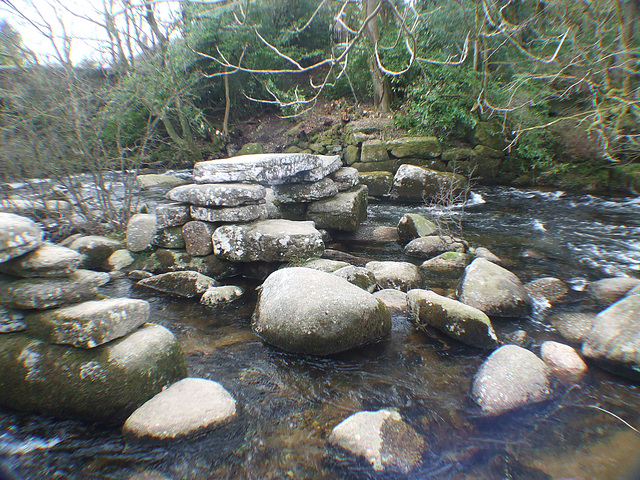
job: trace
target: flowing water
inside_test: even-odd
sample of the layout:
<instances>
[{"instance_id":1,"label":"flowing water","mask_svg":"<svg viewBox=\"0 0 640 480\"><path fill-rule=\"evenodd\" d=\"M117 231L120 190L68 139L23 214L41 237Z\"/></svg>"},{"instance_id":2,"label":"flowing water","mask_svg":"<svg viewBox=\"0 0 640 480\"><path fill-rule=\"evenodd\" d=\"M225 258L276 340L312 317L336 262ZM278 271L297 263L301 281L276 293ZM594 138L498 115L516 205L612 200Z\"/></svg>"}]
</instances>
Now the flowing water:
<instances>
[{"instance_id":1,"label":"flowing water","mask_svg":"<svg viewBox=\"0 0 640 480\"><path fill-rule=\"evenodd\" d=\"M261 342L249 329L256 293L242 303L215 310L190 301L152 295L119 278L104 290L107 295L140 297L151 301L152 320L167 327L178 337L187 357L190 375L218 381L235 396L241 408L236 422L195 439L163 446L125 445L117 428L0 410L0 457L27 479L118 479L141 478L198 479L301 479L378 478L357 462L329 455L326 438L335 425L356 411L395 408L425 439L428 447L419 467L403 478L414 479L598 479L639 478L640 436L631 426L640 427L640 391L637 385L591 365L586 379L571 387L556 384L552 401L494 419L483 419L469 394L473 376L488 354L444 338L414 331L406 317L394 317L392 334L380 343L324 359L287 354ZM612 276L640 276L640 198L605 198L551 191L486 188L475 191L466 206L453 208L462 222L464 237L475 246L484 245L501 257L524 282L543 276L556 276L573 286L570 301L559 308L576 310L592 308L581 291L586 282ZM549 311L539 307L533 316L520 320L494 322L500 336L522 328L534 339L534 351L545 339L562 340L547 321ZM369 205L369 225L395 225L405 212L440 214L440 210L426 207L379 202ZM399 245L351 245L349 252L368 258L406 260ZM245 282L249 293L256 285Z\"/></svg>"}]
</instances>

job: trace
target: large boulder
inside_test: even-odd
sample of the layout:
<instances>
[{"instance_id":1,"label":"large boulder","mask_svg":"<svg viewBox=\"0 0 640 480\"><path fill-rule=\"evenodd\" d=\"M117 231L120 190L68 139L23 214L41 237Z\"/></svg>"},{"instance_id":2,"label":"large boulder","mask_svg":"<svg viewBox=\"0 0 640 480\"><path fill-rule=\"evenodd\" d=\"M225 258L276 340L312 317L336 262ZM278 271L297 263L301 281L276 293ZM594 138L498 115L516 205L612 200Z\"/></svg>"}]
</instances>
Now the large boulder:
<instances>
[{"instance_id":1,"label":"large boulder","mask_svg":"<svg viewBox=\"0 0 640 480\"><path fill-rule=\"evenodd\" d=\"M556 329L567 341L578 344L582 343L593 326L597 314L594 312L562 312L552 316L550 319L551 323Z\"/></svg>"},{"instance_id":2,"label":"large boulder","mask_svg":"<svg viewBox=\"0 0 640 480\"><path fill-rule=\"evenodd\" d=\"M640 285L640 279L625 277L614 277L588 283L585 289L588 295L594 299L598 305L607 306L611 305L626 296L632 290Z\"/></svg>"},{"instance_id":3,"label":"large boulder","mask_svg":"<svg viewBox=\"0 0 640 480\"><path fill-rule=\"evenodd\" d=\"M324 245L321 234L314 226L313 222L298 222L287 220L264 220L245 225L231 225L219 227L214 233L212 238L215 255L226 260L237 262L251 262L256 261L273 262L278 261L285 262L295 259L321 256L324 250Z\"/></svg>"},{"instance_id":4,"label":"large boulder","mask_svg":"<svg viewBox=\"0 0 640 480\"><path fill-rule=\"evenodd\" d=\"M489 416L497 415L535 403L544 401L549 399L551 394L550 381L550 370L544 362L532 352L516 345L505 345L493 352L481 366L473 381L472 392L473 399L481 408L482 414Z\"/></svg>"},{"instance_id":5,"label":"large boulder","mask_svg":"<svg viewBox=\"0 0 640 480\"><path fill-rule=\"evenodd\" d=\"M233 207L248 204L253 204L258 203L266 197L266 188L260 185L250 184L226 183L209 183L207 184L196 184L180 186L169 191L166 195L168 199L178 202L187 203L193 205L208 207Z\"/></svg>"},{"instance_id":6,"label":"large boulder","mask_svg":"<svg viewBox=\"0 0 640 480\"><path fill-rule=\"evenodd\" d=\"M424 439L410 426L403 421L399 413L393 410L381 410L377 411L362 411L352 415L343 421L334 428L328 438L329 443L354 456L361 459L372 467L374 471L406 474L412 470L420 461L426 445Z\"/></svg>"},{"instance_id":7,"label":"large boulder","mask_svg":"<svg viewBox=\"0 0 640 480\"><path fill-rule=\"evenodd\" d=\"M372 272L380 289L396 289L406 291L420 287L422 283L422 279L418 267L408 262L384 261L374 261L366 263L365 268Z\"/></svg>"},{"instance_id":8,"label":"large boulder","mask_svg":"<svg viewBox=\"0 0 640 480\"><path fill-rule=\"evenodd\" d=\"M194 167L194 178L197 183L225 183L238 182L257 183L265 185L279 185L287 183L295 183L303 181L317 181L343 166L339 156L331 157L300 153L292 153L290 154L260 154L240 156L233 158L207 161L196 163Z\"/></svg>"},{"instance_id":9,"label":"large boulder","mask_svg":"<svg viewBox=\"0 0 640 480\"><path fill-rule=\"evenodd\" d=\"M24 279L17 280L7 277L0 277L0 303L12 308L23 309L45 309L91 299L97 296L97 287L106 284L110 279L109 274L83 270L78 270L67 277Z\"/></svg>"},{"instance_id":10,"label":"large boulder","mask_svg":"<svg viewBox=\"0 0 640 480\"><path fill-rule=\"evenodd\" d=\"M433 327L445 334L463 343L480 348L494 349L498 347L498 339L488 316L479 310L452 299L441 296L432 291L415 289L408 292L407 297L413 323L419 328Z\"/></svg>"},{"instance_id":11,"label":"large boulder","mask_svg":"<svg viewBox=\"0 0 640 480\"><path fill-rule=\"evenodd\" d=\"M299 267L280 269L270 275L262 285L252 324L254 332L265 341L287 351L315 355L330 355L379 340L391 331L391 315L384 303L374 298L371 294L339 277L325 272Z\"/></svg>"},{"instance_id":12,"label":"large boulder","mask_svg":"<svg viewBox=\"0 0 640 480\"><path fill-rule=\"evenodd\" d=\"M316 227L330 230L353 231L367 218L367 187L364 185L360 185L350 190L339 193L333 197L311 203L307 211L307 218L315 222Z\"/></svg>"},{"instance_id":13,"label":"large boulder","mask_svg":"<svg viewBox=\"0 0 640 480\"><path fill-rule=\"evenodd\" d=\"M82 236L73 240L68 246L82 255L80 263L80 268L97 269L104 267L106 261L114 252L122 248L122 243L117 240L102 236L92 235L88 236Z\"/></svg>"},{"instance_id":14,"label":"large boulder","mask_svg":"<svg viewBox=\"0 0 640 480\"><path fill-rule=\"evenodd\" d=\"M407 213L399 221L397 227L399 237L405 244L416 238L429 236L437 234L439 230L436 224L419 214Z\"/></svg>"},{"instance_id":15,"label":"large boulder","mask_svg":"<svg viewBox=\"0 0 640 480\"><path fill-rule=\"evenodd\" d=\"M194 271L181 271L179 272L171 272L153 276L139 281L138 285L150 288L165 293L188 298L192 298L201 295L210 287L214 287L220 284L214 279Z\"/></svg>"},{"instance_id":16,"label":"large boulder","mask_svg":"<svg viewBox=\"0 0 640 480\"><path fill-rule=\"evenodd\" d=\"M393 140L387 142L387 147L393 157L400 158L417 158L426 159L438 157L442 154L442 147L439 141L436 137L405 137Z\"/></svg>"},{"instance_id":17,"label":"large boulder","mask_svg":"<svg viewBox=\"0 0 640 480\"><path fill-rule=\"evenodd\" d=\"M126 438L132 440L150 440L155 441L176 440L216 429L230 422L236 415L236 400L219 383L201 378L184 378L156 395L134 411L124 424L123 433Z\"/></svg>"},{"instance_id":18,"label":"large boulder","mask_svg":"<svg viewBox=\"0 0 640 480\"><path fill-rule=\"evenodd\" d=\"M138 252L146 250L150 248L156 235L157 231L156 214L144 214L142 213L132 216L127 225L126 238L127 248L133 252Z\"/></svg>"},{"instance_id":19,"label":"large boulder","mask_svg":"<svg viewBox=\"0 0 640 480\"><path fill-rule=\"evenodd\" d=\"M0 263L27 253L35 249L42 243L44 234L43 230L34 222L27 218L13 214L0 212Z\"/></svg>"},{"instance_id":20,"label":"large boulder","mask_svg":"<svg viewBox=\"0 0 640 480\"><path fill-rule=\"evenodd\" d=\"M179 344L171 332L158 325L148 324L123 337L93 349L85 349L49 344L22 333L0 335L0 402L2 406L22 411L44 413L59 416L78 416L91 421L121 422L134 410L159 392L169 384L186 376L187 372L184 355Z\"/></svg>"},{"instance_id":21,"label":"large boulder","mask_svg":"<svg viewBox=\"0 0 640 480\"><path fill-rule=\"evenodd\" d=\"M401 201L420 202L427 201L436 198L447 198L454 195L467 185L467 180L462 176L457 174L446 172L442 172L418 166L404 164L399 167L394 177L394 181L390 195L392 199Z\"/></svg>"},{"instance_id":22,"label":"large boulder","mask_svg":"<svg viewBox=\"0 0 640 480\"><path fill-rule=\"evenodd\" d=\"M143 300L120 298L86 302L56 309L47 310L26 316L24 321L28 326L28 334L53 344L70 345L81 348L93 348L126 335L146 323L149 317L149 303Z\"/></svg>"},{"instance_id":23,"label":"large boulder","mask_svg":"<svg viewBox=\"0 0 640 480\"><path fill-rule=\"evenodd\" d=\"M32 251L19 257L0 264L0 272L20 277L54 277L67 276L77 269L82 256L76 251L68 248L47 243L45 243Z\"/></svg>"},{"instance_id":24,"label":"large boulder","mask_svg":"<svg viewBox=\"0 0 640 480\"><path fill-rule=\"evenodd\" d=\"M640 378L640 295L631 295L615 303L596 316L592 329L586 334L582 348L583 355L587 357L598 361L614 370L619 371L635 378Z\"/></svg>"},{"instance_id":25,"label":"large boulder","mask_svg":"<svg viewBox=\"0 0 640 480\"><path fill-rule=\"evenodd\" d=\"M531 312L532 302L520 280L511 272L482 258L477 258L467 267L462 281L459 298L461 302L479 309L491 317L517 317L526 315Z\"/></svg>"},{"instance_id":26,"label":"large boulder","mask_svg":"<svg viewBox=\"0 0 640 480\"><path fill-rule=\"evenodd\" d=\"M287 204L290 203L307 203L335 196L338 192L338 187L336 183L329 178L325 178L317 182L309 183L302 183L279 185L272 187L276 202Z\"/></svg>"}]
</instances>

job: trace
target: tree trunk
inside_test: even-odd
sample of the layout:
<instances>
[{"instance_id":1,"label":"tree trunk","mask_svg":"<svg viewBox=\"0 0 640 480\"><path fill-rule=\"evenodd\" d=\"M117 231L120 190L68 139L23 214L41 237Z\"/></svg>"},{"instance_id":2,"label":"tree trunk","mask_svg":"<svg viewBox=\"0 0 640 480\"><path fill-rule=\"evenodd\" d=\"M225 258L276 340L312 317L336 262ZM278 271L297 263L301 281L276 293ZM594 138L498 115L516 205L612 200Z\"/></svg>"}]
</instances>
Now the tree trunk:
<instances>
[{"instance_id":1,"label":"tree trunk","mask_svg":"<svg viewBox=\"0 0 640 480\"><path fill-rule=\"evenodd\" d=\"M389 113L391 109L391 88L389 80L379 67L375 56L375 52L372 52L369 59L369 66L374 87L374 106L377 112ZM370 42L373 50L375 49L380 37L378 22L379 12L367 23L365 30L365 35ZM383 0L363 0L363 19L365 20L373 14Z\"/></svg>"}]
</instances>

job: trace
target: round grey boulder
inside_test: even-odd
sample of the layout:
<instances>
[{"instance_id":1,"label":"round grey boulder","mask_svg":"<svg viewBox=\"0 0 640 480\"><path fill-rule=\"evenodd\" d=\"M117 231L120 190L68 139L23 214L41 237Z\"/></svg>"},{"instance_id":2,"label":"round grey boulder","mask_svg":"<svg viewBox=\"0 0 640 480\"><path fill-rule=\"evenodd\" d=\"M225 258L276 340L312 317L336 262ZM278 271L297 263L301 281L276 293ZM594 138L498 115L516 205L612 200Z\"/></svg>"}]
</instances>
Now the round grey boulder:
<instances>
[{"instance_id":1,"label":"round grey boulder","mask_svg":"<svg viewBox=\"0 0 640 480\"><path fill-rule=\"evenodd\" d=\"M418 464L425 449L424 439L410 426L405 423L398 412L386 409L377 411L362 411L350 416L335 427L328 438L329 443L353 456L361 458L376 471L408 473Z\"/></svg>"},{"instance_id":2,"label":"round grey boulder","mask_svg":"<svg viewBox=\"0 0 640 480\"><path fill-rule=\"evenodd\" d=\"M15 214L0 212L0 263L27 253L37 248L42 242L44 234L42 230L36 223L29 219Z\"/></svg>"},{"instance_id":3,"label":"round grey boulder","mask_svg":"<svg viewBox=\"0 0 640 480\"><path fill-rule=\"evenodd\" d=\"M556 329L567 341L578 344L581 344L593 326L595 318L597 314L594 312L561 312L551 317L550 320L552 324Z\"/></svg>"},{"instance_id":4,"label":"round grey boulder","mask_svg":"<svg viewBox=\"0 0 640 480\"><path fill-rule=\"evenodd\" d=\"M441 236L431 235L429 236L416 238L408 243L404 249L406 255L422 259L428 259L439 255L446 252L466 252L466 245L462 240L449 236Z\"/></svg>"},{"instance_id":5,"label":"round grey boulder","mask_svg":"<svg viewBox=\"0 0 640 480\"><path fill-rule=\"evenodd\" d=\"M407 293L393 289L384 289L374 292L373 296L384 302L390 311L391 315L405 315L408 313L409 309L407 301Z\"/></svg>"},{"instance_id":6,"label":"round grey boulder","mask_svg":"<svg viewBox=\"0 0 640 480\"><path fill-rule=\"evenodd\" d=\"M263 283L253 317L253 331L266 342L290 352L317 355L330 355L379 340L391 331L391 317L387 307L369 293L339 277L328 273L301 267L281 269L271 274Z\"/></svg>"},{"instance_id":7,"label":"round grey boulder","mask_svg":"<svg viewBox=\"0 0 640 480\"><path fill-rule=\"evenodd\" d=\"M150 248L157 233L156 214L135 214L129 221L127 226L126 237L127 248L133 252L139 252Z\"/></svg>"},{"instance_id":8,"label":"round grey boulder","mask_svg":"<svg viewBox=\"0 0 640 480\"><path fill-rule=\"evenodd\" d=\"M568 294L569 290L566 284L559 279L552 277L544 277L531 281L525 285L525 289L530 297L534 300L544 303L550 306L558 303Z\"/></svg>"},{"instance_id":9,"label":"round grey boulder","mask_svg":"<svg viewBox=\"0 0 640 480\"><path fill-rule=\"evenodd\" d=\"M481 366L473 381L472 392L473 399L480 407L483 415L490 416L499 415L506 412L549 399L551 392L549 379L550 375L550 370L544 362L532 352L516 345L505 345L493 352Z\"/></svg>"},{"instance_id":10,"label":"round grey boulder","mask_svg":"<svg viewBox=\"0 0 640 480\"><path fill-rule=\"evenodd\" d=\"M396 289L406 291L420 287L422 283L422 279L418 267L408 262L380 261L375 261L366 263L365 268L371 271L374 275L378 286L382 289Z\"/></svg>"},{"instance_id":11,"label":"round grey boulder","mask_svg":"<svg viewBox=\"0 0 640 480\"><path fill-rule=\"evenodd\" d=\"M482 311L491 317L517 317L526 315L531 311L532 301L519 279L511 272L482 258L477 258L466 268L458 300Z\"/></svg>"},{"instance_id":12,"label":"round grey boulder","mask_svg":"<svg viewBox=\"0 0 640 480\"><path fill-rule=\"evenodd\" d=\"M201 378L184 378L156 395L134 411L124 424L123 433L126 438L132 440L142 440L163 441L184 438L206 431L214 430L230 422L236 416L236 401L219 383Z\"/></svg>"}]
</instances>

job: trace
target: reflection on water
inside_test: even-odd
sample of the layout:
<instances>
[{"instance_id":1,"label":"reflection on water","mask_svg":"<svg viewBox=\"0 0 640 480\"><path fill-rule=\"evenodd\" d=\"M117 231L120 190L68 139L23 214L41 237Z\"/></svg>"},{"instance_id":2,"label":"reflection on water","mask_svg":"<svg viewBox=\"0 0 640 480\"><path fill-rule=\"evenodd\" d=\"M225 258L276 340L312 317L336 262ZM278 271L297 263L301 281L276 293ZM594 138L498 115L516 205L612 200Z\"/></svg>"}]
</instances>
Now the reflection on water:
<instances>
[{"instance_id":1,"label":"reflection on water","mask_svg":"<svg viewBox=\"0 0 640 480\"><path fill-rule=\"evenodd\" d=\"M327 358L310 358L285 353L262 343L249 329L255 294L245 302L216 310L185 300L158 297L131 286L127 280L118 280L103 292L151 300L152 319L175 332L186 353L190 375L218 381L235 396L241 408L237 421L219 430L189 441L165 446L125 446L117 429L7 412L0 413L0 455L26 478L103 478L128 479L143 471L170 479L300 479L369 478L370 472L357 463L331 460L326 451L326 438L334 426L356 411L395 407L426 440L428 447L420 467L404 478L477 479L619 478L640 454L640 436L604 409L636 426L640 425L640 396L637 386L594 367L578 386L556 386L553 401L494 419L482 419L469 395L472 379L487 353L457 344L453 340L414 331L405 317L395 317L391 336L378 344ZM587 308L580 292L584 282L616 274L637 275L640 258L640 202L634 199L606 199L562 193L497 188L477 191L473 204L465 206L464 236L475 245L485 245L497 254L525 281L552 274L572 284L572 303L562 308ZM542 309L532 318L495 322L499 337L523 328L534 340L534 351L545 339L561 340L545 318L553 311ZM377 203L370 205L370 225L395 225L403 212L427 213L428 207ZM366 257L404 259L400 247L380 249L353 245L351 251ZM243 285L250 293L256 285Z\"/></svg>"}]
</instances>

